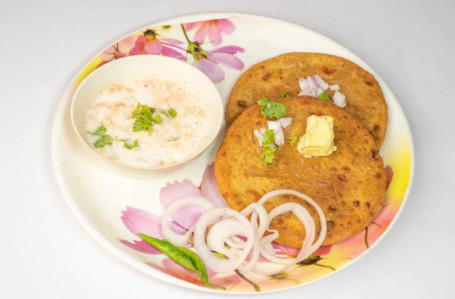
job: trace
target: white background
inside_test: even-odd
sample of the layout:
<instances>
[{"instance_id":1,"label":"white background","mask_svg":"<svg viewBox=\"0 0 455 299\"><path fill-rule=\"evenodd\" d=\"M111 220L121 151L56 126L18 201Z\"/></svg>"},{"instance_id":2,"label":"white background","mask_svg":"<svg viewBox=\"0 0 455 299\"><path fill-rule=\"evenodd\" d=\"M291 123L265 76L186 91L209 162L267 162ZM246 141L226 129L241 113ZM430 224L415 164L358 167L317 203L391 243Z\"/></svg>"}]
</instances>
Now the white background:
<instances>
[{"instance_id":1,"label":"white background","mask_svg":"<svg viewBox=\"0 0 455 299\"><path fill-rule=\"evenodd\" d=\"M452 296L455 261L455 224L452 220L455 212L455 117L454 73L455 69L455 1L300 1L208 1L191 0L183 1L105 1L83 0L63 1L0 1L0 180L1 188L0 237L0 298L170 298L210 298L214 296L169 285L142 274L117 260L92 239L73 216L57 187L51 165L50 135L53 118L60 98L66 87L84 64L101 49L125 34L159 20L186 14L216 11L247 12L280 18L300 24L333 38L360 56L383 78L398 98L408 118L413 132L416 151L415 177L411 194L403 212L392 230L370 253L343 271L310 285L282 293L260 296L264 298L283 296L301 298L447 298Z\"/></svg>"}]
</instances>

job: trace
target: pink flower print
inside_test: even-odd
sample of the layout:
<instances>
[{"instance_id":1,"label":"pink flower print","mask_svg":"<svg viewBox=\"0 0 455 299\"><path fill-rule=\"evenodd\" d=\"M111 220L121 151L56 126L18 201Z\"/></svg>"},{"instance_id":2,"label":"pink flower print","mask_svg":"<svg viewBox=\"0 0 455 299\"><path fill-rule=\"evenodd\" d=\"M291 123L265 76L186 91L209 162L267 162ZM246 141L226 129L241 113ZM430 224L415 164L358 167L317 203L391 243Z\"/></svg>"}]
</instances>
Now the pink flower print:
<instances>
[{"instance_id":1,"label":"pink flower print","mask_svg":"<svg viewBox=\"0 0 455 299\"><path fill-rule=\"evenodd\" d=\"M230 20L226 19L217 19L213 20L201 21L190 23L184 24L185 30L189 31L195 28L198 28L194 36L194 40L199 43L203 43L208 36L208 41L214 45L220 45L222 41L222 34L231 34L235 30L235 26Z\"/></svg>"},{"instance_id":2,"label":"pink flower print","mask_svg":"<svg viewBox=\"0 0 455 299\"><path fill-rule=\"evenodd\" d=\"M168 184L160 190L160 201L164 209L176 199L187 196L203 196L213 201L216 206L226 207L227 205L219 192L218 186L214 174L214 165L208 165L203 175L200 188L187 179L181 182L176 181ZM122 220L126 228L134 235L141 233L152 236L159 239L163 239L161 228L161 217L144 210L132 207L128 207L122 213ZM173 221L169 224L171 229L177 233L182 234L189 228L193 226L204 211L201 207L186 207L177 211L173 216ZM143 240L133 240L133 242L126 240L120 239L121 243L130 248L148 254L159 254L161 253Z\"/></svg>"},{"instance_id":3,"label":"pink flower print","mask_svg":"<svg viewBox=\"0 0 455 299\"><path fill-rule=\"evenodd\" d=\"M162 55L182 60L186 60L185 56L175 49L181 49L178 45L182 44L182 42L178 40L169 38L161 38L159 34L155 31L151 29L148 29L142 33L144 34L138 36L135 42L134 47L130 50L129 55L151 54L158 55Z\"/></svg>"},{"instance_id":4,"label":"pink flower print","mask_svg":"<svg viewBox=\"0 0 455 299\"><path fill-rule=\"evenodd\" d=\"M220 65L223 65L230 68L238 70L242 70L245 64L238 58L235 55L240 52L244 52L243 48L236 46L227 46L208 51L206 51L202 48L198 42L191 42L188 47L188 52L193 56L194 60L193 65L200 69L203 72L214 82L217 83L225 79L225 74Z\"/></svg>"},{"instance_id":5,"label":"pink flower print","mask_svg":"<svg viewBox=\"0 0 455 299\"><path fill-rule=\"evenodd\" d=\"M129 55L128 54L132 47L134 46L135 40L134 36L128 36L122 40L117 43L113 45L104 52L102 53L101 57L103 61L99 66L103 65L113 60L121 58L122 58Z\"/></svg>"}]
</instances>

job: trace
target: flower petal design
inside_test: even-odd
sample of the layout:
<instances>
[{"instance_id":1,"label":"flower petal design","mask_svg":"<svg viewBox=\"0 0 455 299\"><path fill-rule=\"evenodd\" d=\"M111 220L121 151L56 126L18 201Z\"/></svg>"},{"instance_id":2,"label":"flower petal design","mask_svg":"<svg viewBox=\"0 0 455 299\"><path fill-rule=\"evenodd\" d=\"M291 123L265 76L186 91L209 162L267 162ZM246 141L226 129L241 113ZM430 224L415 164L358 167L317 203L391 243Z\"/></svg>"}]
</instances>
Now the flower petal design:
<instances>
[{"instance_id":1,"label":"flower petal design","mask_svg":"<svg viewBox=\"0 0 455 299\"><path fill-rule=\"evenodd\" d=\"M209 52L212 53L221 53L234 54L241 53L245 51L244 48L237 46L229 45L231 46L226 46L215 49Z\"/></svg>"},{"instance_id":2,"label":"flower petal design","mask_svg":"<svg viewBox=\"0 0 455 299\"><path fill-rule=\"evenodd\" d=\"M209 199L214 202L216 206L221 207L227 207L227 204L220 192L218 186L214 173L214 165L213 163L207 166L202 177L201 186L201 191L204 197Z\"/></svg>"},{"instance_id":3,"label":"flower petal design","mask_svg":"<svg viewBox=\"0 0 455 299\"><path fill-rule=\"evenodd\" d=\"M163 46L162 49L162 53L165 57L166 56L178 59L184 61L186 60L186 57L179 52L175 50L165 46Z\"/></svg>"},{"instance_id":4,"label":"flower petal design","mask_svg":"<svg viewBox=\"0 0 455 299\"><path fill-rule=\"evenodd\" d=\"M162 253L153 247L146 242L142 240L135 240L132 242L130 242L126 240L121 239L120 242L124 245L134 250L147 254L160 254Z\"/></svg>"},{"instance_id":5,"label":"flower petal design","mask_svg":"<svg viewBox=\"0 0 455 299\"><path fill-rule=\"evenodd\" d=\"M127 207L125 211L122 212L122 216L121 218L124 224L128 229L132 233L136 235L139 233L141 233L152 236L156 238L162 238L161 229L161 218L147 211L139 209L132 207Z\"/></svg>"},{"instance_id":6,"label":"flower petal design","mask_svg":"<svg viewBox=\"0 0 455 299\"><path fill-rule=\"evenodd\" d=\"M210 26L208 29L208 33L209 41L214 45L219 45L222 41L222 34L220 28L219 28L216 26Z\"/></svg>"},{"instance_id":7,"label":"flower petal design","mask_svg":"<svg viewBox=\"0 0 455 299\"><path fill-rule=\"evenodd\" d=\"M172 38L160 38L160 41L164 44L176 45L180 45L184 43L183 42L179 40Z\"/></svg>"},{"instance_id":8,"label":"flower petal design","mask_svg":"<svg viewBox=\"0 0 455 299\"><path fill-rule=\"evenodd\" d=\"M391 165L387 165L385 166L386 182L386 191L390 185L391 182L393 178L393 175L394 173L392 168Z\"/></svg>"},{"instance_id":9,"label":"flower petal design","mask_svg":"<svg viewBox=\"0 0 455 299\"><path fill-rule=\"evenodd\" d=\"M130 232L136 235L139 233L141 233L158 238L162 239L163 237L161 231L161 223L162 219L158 216L144 210L132 207L127 207L125 211L122 212L122 216L121 218L124 224ZM178 233L182 233L186 231L180 226L175 223L171 222L170 226L172 230Z\"/></svg>"},{"instance_id":10,"label":"flower petal design","mask_svg":"<svg viewBox=\"0 0 455 299\"><path fill-rule=\"evenodd\" d=\"M222 69L214 62L208 59L202 59L194 62L193 65L200 69L203 72L215 83L222 81L225 77L225 75Z\"/></svg>"},{"instance_id":11,"label":"flower petal design","mask_svg":"<svg viewBox=\"0 0 455 299\"><path fill-rule=\"evenodd\" d=\"M137 38L133 48L130 50L129 55L138 55L144 53L144 44L147 40L147 38L143 35L139 35Z\"/></svg>"},{"instance_id":12,"label":"flower petal design","mask_svg":"<svg viewBox=\"0 0 455 299\"><path fill-rule=\"evenodd\" d=\"M202 196L201 192L192 182L188 180L184 180L183 182L175 182L171 184L167 184L165 187L161 188L160 195L160 200L163 208L165 208L174 201L179 198L187 196ZM175 222L184 228L188 228L192 227L200 216L205 210L205 209L198 207L186 207L177 211L172 217Z\"/></svg>"},{"instance_id":13,"label":"flower petal design","mask_svg":"<svg viewBox=\"0 0 455 299\"><path fill-rule=\"evenodd\" d=\"M242 70L244 66L244 63L238 58L231 54L223 53L210 53L210 59L216 62L237 70Z\"/></svg>"},{"instance_id":14,"label":"flower petal design","mask_svg":"<svg viewBox=\"0 0 455 299\"><path fill-rule=\"evenodd\" d=\"M160 42L159 41L155 39L156 40L149 40L144 43L144 50L146 54L160 54L162 50L162 46Z\"/></svg>"},{"instance_id":15,"label":"flower petal design","mask_svg":"<svg viewBox=\"0 0 455 299\"><path fill-rule=\"evenodd\" d=\"M235 30L235 26L234 25L230 20L225 18L226 19L219 19L218 22L218 26L222 32L226 34L230 34Z\"/></svg>"},{"instance_id":16,"label":"flower petal design","mask_svg":"<svg viewBox=\"0 0 455 299\"><path fill-rule=\"evenodd\" d=\"M200 27L196 32L195 37L194 35L194 40L200 43L203 43L208 33L209 27L206 23L207 22L200 22L203 23Z\"/></svg>"}]
</instances>

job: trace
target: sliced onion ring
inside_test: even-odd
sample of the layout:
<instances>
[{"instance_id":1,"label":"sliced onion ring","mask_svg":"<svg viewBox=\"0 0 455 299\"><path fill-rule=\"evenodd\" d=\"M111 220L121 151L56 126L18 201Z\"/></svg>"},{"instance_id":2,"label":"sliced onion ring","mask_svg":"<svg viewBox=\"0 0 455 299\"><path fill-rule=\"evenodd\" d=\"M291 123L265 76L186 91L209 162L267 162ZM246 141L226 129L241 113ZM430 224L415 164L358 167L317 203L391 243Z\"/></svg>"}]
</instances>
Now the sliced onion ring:
<instances>
[{"instance_id":1,"label":"sliced onion ring","mask_svg":"<svg viewBox=\"0 0 455 299\"><path fill-rule=\"evenodd\" d=\"M230 272L240 267L242 263L246 260L254 246L255 239L255 233L247 218L238 212L228 208L213 208L206 212L199 218L194 227L194 247L196 252L204 262L206 266L216 272ZM245 228L245 236L247 239L243 248L238 255L229 254L228 259L220 258L213 254L205 240L205 234L208 226L218 221L221 218L233 218L240 222ZM238 234L238 231L233 231L231 226L225 224L223 227L218 227L218 230L222 228L229 232L232 235Z\"/></svg>"},{"instance_id":2,"label":"sliced onion ring","mask_svg":"<svg viewBox=\"0 0 455 299\"><path fill-rule=\"evenodd\" d=\"M169 220L175 212L184 207L189 206L198 206L206 209L210 209L215 206L212 201L200 196L189 196L180 198L172 202L164 211L162 215L162 233L165 239L166 239L176 246L185 246L193 232L193 228L191 228L184 234L179 234L170 229L169 224Z\"/></svg>"}]
</instances>

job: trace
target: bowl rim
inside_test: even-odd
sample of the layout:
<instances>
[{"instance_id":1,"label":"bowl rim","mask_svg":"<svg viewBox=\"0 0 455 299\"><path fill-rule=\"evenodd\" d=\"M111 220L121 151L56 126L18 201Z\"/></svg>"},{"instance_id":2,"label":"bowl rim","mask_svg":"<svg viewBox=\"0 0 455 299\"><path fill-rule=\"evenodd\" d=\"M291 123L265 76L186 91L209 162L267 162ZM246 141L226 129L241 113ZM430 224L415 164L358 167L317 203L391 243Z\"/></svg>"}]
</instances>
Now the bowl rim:
<instances>
[{"instance_id":1,"label":"bowl rim","mask_svg":"<svg viewBox=\"0 0 455 299\"><path fill-rule=\"evenodd\" d=\"M117 168L128 171L144 171L142 172L153 171L168 170L177 168L190 162L202 154L214 143L222 128L225 110L223 100L220 93L213 82L200 70L192 65L174 58L167 57L162 55L140 54L138 55L123 57L109 62L99 67L86 76L77 87L71 98L70 109L70 116L72 128L76 135L78 140L85 145L91 153L100 158L107 163L116 167ZM156 60L167 61L176 65L180 68L186 68L192 72L202 75L203 80L205 80L216 95L216 99L210 99L215 101L221 117L219 118L211 128L211 135L203 146L201 146L199 150L195 151L187 158L175 164L155 167L136 167L119 163L106 157L92 147L81 135L77 127L75 117L75 107L78 96L81 91L92 78L99 75L99 73L106 71L109 66L112 68L119 64L127 63L132 60ZM161 78L158 74L157 78Z\"/></svg>"}]
</instances>

